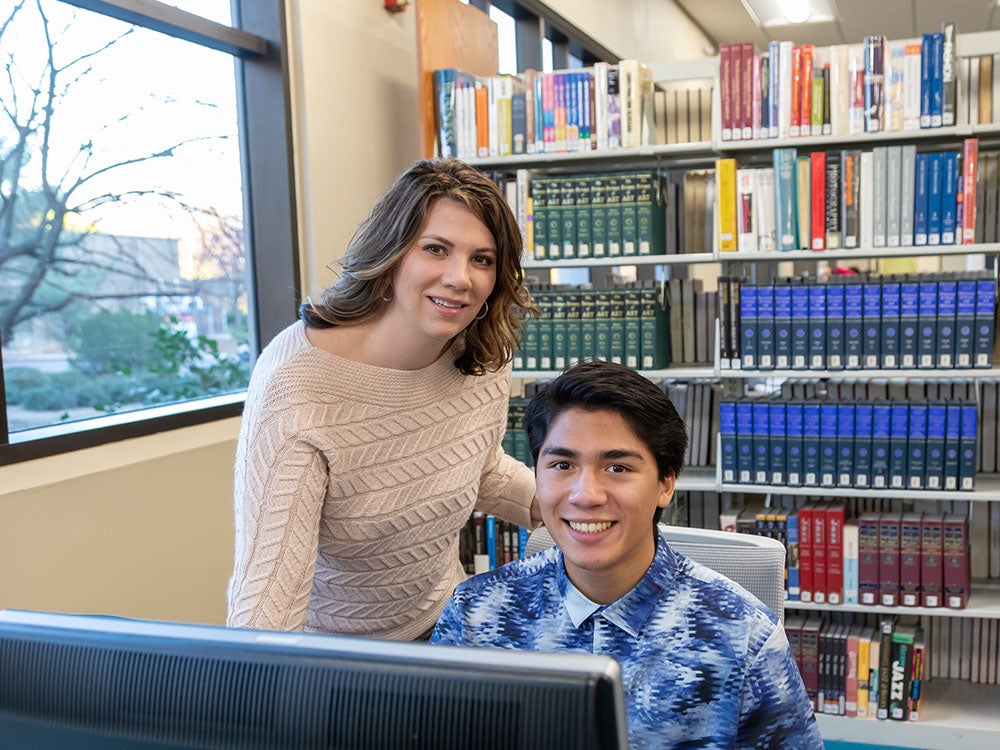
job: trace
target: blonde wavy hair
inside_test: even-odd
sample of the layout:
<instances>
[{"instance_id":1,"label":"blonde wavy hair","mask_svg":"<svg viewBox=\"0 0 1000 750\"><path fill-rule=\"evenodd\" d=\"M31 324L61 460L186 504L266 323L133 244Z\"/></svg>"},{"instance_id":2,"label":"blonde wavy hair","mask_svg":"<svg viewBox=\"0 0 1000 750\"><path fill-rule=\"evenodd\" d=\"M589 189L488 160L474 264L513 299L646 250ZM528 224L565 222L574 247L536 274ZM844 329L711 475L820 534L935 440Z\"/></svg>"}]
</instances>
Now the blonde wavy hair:
<instances>
[{"instance_id":1,"label":"blonde wavy hair","mask_svg":"<svg viewBox=\"0 0 1000 750\"><path fill-rule=\"evenodd\" d=\"M369 215L360 225L338 263L343 269L338 279L315 299L308 298L300 307L300 316L308 327L323 328L356 324L378 316L391 301L391 288L395 270L416 239L433 205L441 199L452 200L466 208L482 221L494 238L497 252L496 281L488 300L488 311L484 318L475 320L464 332L464 349L454 363L464 374L477 375L501 369L509 362L520 343L524 320L538 314L524 285L521 266L522 238L516 219L498 187L480 171L456 159L421 160L402 174L374 205Z\"/></svg>"}]
</instances>

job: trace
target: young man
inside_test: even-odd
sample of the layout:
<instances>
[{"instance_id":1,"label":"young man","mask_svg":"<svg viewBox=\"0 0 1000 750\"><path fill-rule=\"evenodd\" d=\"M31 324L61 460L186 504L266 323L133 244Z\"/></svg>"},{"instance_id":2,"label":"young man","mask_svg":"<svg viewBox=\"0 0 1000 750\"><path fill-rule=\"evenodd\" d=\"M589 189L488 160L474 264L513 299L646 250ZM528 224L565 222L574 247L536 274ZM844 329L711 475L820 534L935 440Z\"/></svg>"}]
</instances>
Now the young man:
<instances>
[{"instance_id":1,"label":"young man","mask_svg":"<svg viewBox=\"0 0 1000 750\"><path fill-rule=\"evenodd\" d=\"M536 467L537 494L543 520L558 546L462 583L446 607L430 641L437 643L601 654L615 657L622 666L631 746L635 748L701 747L810 749L823 747L810 704L783 631L774 614L738 584L670 550L657 530L657 520L671 500L687 442L684 426L668 396L657 386L627 367L589 360L563 373L530 401L524 421Z\"/></svg>"}]
</instances>

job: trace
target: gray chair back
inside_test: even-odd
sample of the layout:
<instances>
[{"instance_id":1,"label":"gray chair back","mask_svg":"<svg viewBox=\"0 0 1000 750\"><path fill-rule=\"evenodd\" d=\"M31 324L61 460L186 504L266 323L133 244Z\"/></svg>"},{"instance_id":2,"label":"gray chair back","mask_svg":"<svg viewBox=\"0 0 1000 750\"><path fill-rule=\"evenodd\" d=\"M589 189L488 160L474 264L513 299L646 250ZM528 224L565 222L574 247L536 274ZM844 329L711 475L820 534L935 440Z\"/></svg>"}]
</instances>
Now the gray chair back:
<instances>
[{"instance_id":1,"label":"gray chair back","mask_svg":"<svg viewBox=\"0 0 1000 750\"><path fill-rule=\"evenodd\" d=\"M668 544L674 550L738 583L757 597L783 621L785 596L785 546L776 539L716 530L667 526L661 524L660 528ZM553 546L554 541L544 526L531 532L526 548L526 556Z\"/></svg>"}]
</instances>

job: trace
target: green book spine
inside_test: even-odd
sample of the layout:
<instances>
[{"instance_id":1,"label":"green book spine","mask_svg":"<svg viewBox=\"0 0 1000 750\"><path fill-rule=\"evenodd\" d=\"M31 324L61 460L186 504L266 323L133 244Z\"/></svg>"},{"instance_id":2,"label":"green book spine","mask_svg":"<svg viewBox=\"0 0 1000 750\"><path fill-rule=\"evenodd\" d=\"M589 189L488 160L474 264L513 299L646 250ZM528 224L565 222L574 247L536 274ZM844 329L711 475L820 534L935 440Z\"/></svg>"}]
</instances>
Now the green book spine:
<instances>
[{"instance_id":1,"label":"green book spine","mask_svg":"<svg viewBox=\"0 0 1000 750\"><path fill-rule=\"evenodd\" d=\"M638 211L637 206L638 184L638 176L634 174L626 174L621 177L622 187L621 191L622 233L622 255L627 256L638 255Z\"/></svg>"},{"instance_id":2,"label":"green book spine","mask_svg":"<svg viewBox=\"0 0 1000 750\"><path fill-rule=\"evenodd\" d=\"M580 358L595 358L597 349L596 340L596 289L585 288L580 290Z\"/></svg>"},{"instance_id":3,"label":"green book spine","mask_svg":"<svg viewBox=\"0 0 1000 750\"><path fill-rule=\"evenodd\" d=\"M580 361L582 353L581 289L573 289L565 293L567 339L566 340L566 356L567 366L573 366Z\"/></svg>"},{"instance_id":4,"label":"green book spine","mask_svg":"<svg viewBox=\"0 0 1000 750\"><path fill-rule=\"evenodd\" d=\"M626 336L625 306L626 298L626 289L617 288L609 291L609 301L610 309L609 322L611 330L611 336L610 361L617 364L625 364Z\"/></svg>"},{"instance_id":5,"label":"green book spine","mask_svg":"<svg viewBox=\"0 0 1000 750\"><path fill-rule=\"evenodd\" d=\"M532 220L534 249L534 260L545 260L548 252L548 216L547 193L547 181L543 179L533 179L531 188L532 192L533 214Z\"/></svg>"},{"instance_id":6,"label":"green book spine","mask_svg":"<svg viewBox=\"0 0 1000 750\"><path fill-rule=\"evenodd\" d=\"M519 352L519 356L515 356L513 364L513 370L533 370L538 369L539 336L541 323L540 319L531 319L526 322Z\"/></svg>"},{"instance_id":7,"label":"green book spine","mask_svg":"<svg viewBox=\"0 0 1000 750\"><path fill-rule=\"evenodd\" d=\"M612 311L611 298L612 292L605 289L599 289L594 292L595 306L595 345L594 356L599 359L610 360L612 355L612 323L611 319Z\"/></svg>"},{"instance_id":8,"label":"green book spine","mask_svg":"<svg viewBox=\"0 0 1000 750\"><path fill-rule=\"evenodd\" d=\"M579 176L574 180L576 201L576 248L577 258L592 258L593 248L592 216L590 176Z\"/></svg>"},{"instance_id":9,"label":"green book spine","mask_svg":"<svg viewBox=\"0 0 1000 750\"><path fill-rule=\"evenodd\" d=\"M622 194L622 180L620 175L615 174L607 176L606 183L606 193L607 233L608 257L621 256L623 252L622 245L622 212L621 208Z\"/></svg>"},{"instance_id":10,"label":"green book spine","mask_svg":"<svg viewBox=\"0 0 1000 750\"><path fill-rule=\"evenodd\" d=\"M625 326L625 356L624 365L637 370L640 366L641 358L641 294L639 289L629 287L625 292L624 308Z\"/></svg>"},{"instance_id":11,"label":"green book spine","mask_svg":"<svg viewBox=\"0 0 1000 750\"><path fill-rule=\"evenodd\" d=\"M538 370L551 370L553 365L552 301L550 291L538 292L534 301L541 311L541 315L536 322L538 329L538 343L537 358Z\"/></svg>"},{"instance_id":12,"label":"green book spine","mask_svg":"<svg viewBox=\"0 0 1000 750\"><path fill-rule=\"evenodd\" d=\"M562 210L561 181L556 179L548 179L546 183L546 206L547 226L546 237L548 245L547 256L549 260L556 260L562 258Z\"/></svg>"},{"instance_id":13,"label":"green book spine","mask_svg":"<svg viewBox=\"0 0 1000 750\"><path fill-rule=\"evenodd\" d=\"M639 174L637 186L636 212L637 220L638 255L665 254L665 211L662 201L662 185L658 177L654 172Z\"/></svg>"},{"instance_id":14,"label":"green book spine","mask_svg":"<svg viewBox=\"0 0 1000 750\"><path fill-rule=\"evenodd\" d=\"M669 365L669 341L668 322L664 300L662 285L654 287L645 287L640 290L640 300L641 369L662 369Z\"/></svg>"},{"instance_id":15,"label":"green book spine","mask_svg":"<svg viewBox=\"0 0 1000 750\"><path fill-rule=\"evenodd\" d=\"M561 225L562 257L569 259L576 257L577 236L576 181L572 178L566 178L560 181L561 207Z\"/></svg>"},{"instance_id":16,"label":"green book spine","mask_svg":"<svg viewBox=\"0 0 1000 750\"><path fill-rule=\"evenodd\" d=\"M552 295L552 365L554 370L562 370L567 367L568 345L568 331L566 301L567 292L555 291Z\"/></svg>"},{"instance_id":17,"label":"green book spine","mask_svg":"<svg viewBox=\"0 0 1000 750\"><path fill-rule=\"evenodd\" d=\"M607 189L606 179L601 175L591 177L589 182L590 190L592 249L593 257L605 257L608 253L608 214L605 202Z\"/></svg>"}]
</instances>

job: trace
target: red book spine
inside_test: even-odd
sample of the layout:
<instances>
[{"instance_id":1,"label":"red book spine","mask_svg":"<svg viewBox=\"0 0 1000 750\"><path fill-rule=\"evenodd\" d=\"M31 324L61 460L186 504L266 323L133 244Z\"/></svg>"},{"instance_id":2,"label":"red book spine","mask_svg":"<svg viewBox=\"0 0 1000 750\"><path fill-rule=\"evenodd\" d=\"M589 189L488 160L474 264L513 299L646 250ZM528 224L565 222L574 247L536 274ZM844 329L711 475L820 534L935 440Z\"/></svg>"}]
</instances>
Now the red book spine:
<instances>
[{"instance_id":1,"label":"red book spine","mask_svg":"<svg viewBox=\"0 0 1000 750\"><path fill-rule=\"evenodd\" d=\"M812 103L813 53L813 44L801 45L800 64L801 68L799 84L800 88L799 97L799 111L800 135L804 136L811 135Z\"/></svg>"},{"instance_id":2,"label":"red book spine","mask_svg":"<svg viewBox=\"0 0 1000 750\"><path fill-rule=\"evenodd\" d=\"M742 111L743 89L742 62L742 45L734 42L731 46L730 68L731 94L731 103L730 116L733 140L742 140Z\"/></svg>"},{"instance_id":3,"label":"red book spine","mask_svg":"<svg viewBox=\"0 0 1000 750\"><path fill-rule=\"evenodd\" d=\"M827 590L827 552L826 545L827 527L825 521L825 507L818 504L814 512L812 527L813 547L812 551L813 569L813 600L817 603L825 603Z\"/></svg>"},{"instance_id":4,"label":"red book spine","mask_svg":"<svg viewBox=\"0 0 1000 750\"><path fill-rule=\"evenodd\" d=\"M847 508L844 502L834 502L826 508L826 586L827 602L831 604L841 604L843 600L844 568L843 564L844 552L843 528L847 517Z\"/></svg>"},{"instance_id":5,"label":"red book spine","mask_svg":"<svg viewBox=\"0 0 1000 750\"><path fill-rule=\"evenodd\" d=\"M792 58L791 67L792 75L791 98L791 113L790 136L798 136L800 133L800 87L801 65L801 55L802 49L800 45L794 45L792 51Z\"/></svg>"},{"instance_id":6,"label":"red book spine","mask_svg":"<svg viewBox=\"0 0 1000 750\"><path fill-rule=\"evenodd\" d=\"M819 619L811 619L806 622L801 631L802 667L802 678L808 696L815 711L817 708L817 698L819 687L819 635L821 624Z\"/></svg>"},{"instance_id":7,"label":"red book spine","mask_svg":"<svg viewBox=\"0 0 1000 750\"><path fill-rule=\"evenodd\" d=\"M847 660L845 682L845 710L844 715L851 717L857 717L858 693L858 646L860 631L860 626L854 626L849 630L847 638Z\"/></svg>"},{"instance_id":8,"label":"red book spine","mask_svg":"<svg viewBox=\"0 0 1000 750\"><path fill-rule=\"evenodd\" d=\"M894 606L898 605L899 583L899 546L900 538L901 514L886 513L881 516L879 524L879 541L880 575L879 588L880 598L879 603L885 606Z\"/></svg>"},{"instance_id":9,"label":"red book spine","mask_svg":"<svg viewBox=\"0 0 1000 750\"><path fill-rule=\"evenodd\" d=\"M800 581L800 600L807 603L812 602L814 589L813 576L813 541L812 527L814 515L814 507L811 503L802 507L799 511L799 559Z\"/></svg>"},{"instance_id":10,"label":"red book spine","mask_svg":"<svg viewBox=\"0 0 1000 750\"><path fill-rule=\"evenodd\" d=\"M822 151L810 153L811 174L810 197L811 215L810 224L811 228L810 249L814 251L821 251L826 249L826 154Z\"/></svg>"},{"instance_id":11,"label":"red book spine","mask_svg":"<svg viewBox=\"0 0 1000 750\"><path fill-rule=\"evenodd\" d=\"M741 49L741 71L742 79L741 83L742 105L741 116L743 140L750 140L752 136L754 93L754 46L752 42L743 42Z\"/></svg>"},{"instance_id":12,"label":"red book spine","mask_svg":"<svg viewBox=\"0 0 1000 750\"><path fill-rule=\"evenodd\" d=\"M974 244L976 240L975 232L976 222L976 193L978 146L978 138L969 138L964 140L962 158L963 182L962 244Z\"/></svg>"},{"instance_id":13,"label":"red book spine","mask_svg":"<svg viewBox=\"0 0 1000 750\"><path fill-rule=\"evenodd\" d=\"M924 515L921 533L921 605L925 607L942 607L943 577L942 561L943 545L943 514Z\"/></svg>"},{"instance_id":14,"label":"red book spine","mask_svg":"<svg viewBox=\"0 0 1000 750\"><path fill-rule=\"evenodd\" d=\"M752 137L756 139L761 137L762 104L761 97L761 56L753 56L753 89L752 100L753 104L752 115Z\"/></svg>"},{"instance_id":15,"label":"red book spine","mask_svg":"<svg viewBox=\"0 0 1000 750\"><path fill-rule=\"evenodd\" d=\"M966 517L950 514L945 517L943 527L943 580L945 604L947 608L964 609L967 603L969 594L968 524Z\"/></svg>"},{"instance_id":16,"label":"red book spine","mask_svg":"<svg viewBox=\"0 0 1000 750\"><path fill-rule=\"evenodd\" d=\"M865 513L859 519L859 600L860 604L875 605L879 604L879 570L880 566L879 549L879 513Z\"/></svg>"},{"instance_id":17,"label":"red book spine","mask_svg":"<svg viewBox=\"0 0 1000 750\"><path fill-rule=\"evenodd\" d=\"M921 547L922 513L907 513L902 517L900 535L900 590L899 594L900 602L903 606L919 606L921 601Z\"/></svg>"},{"instance_id":18,"label":"red book spine","mask_svg":"<svg viewBox=\"0 0 1000 750\"><path fill-rule=\"evenodd\" d=\"M720 46L720 98L722 133L722 141L732 140L732 104L733 96L732 87L733 83L732 74L732 45L727 43Z\"/></svg>"}]
</instances>

